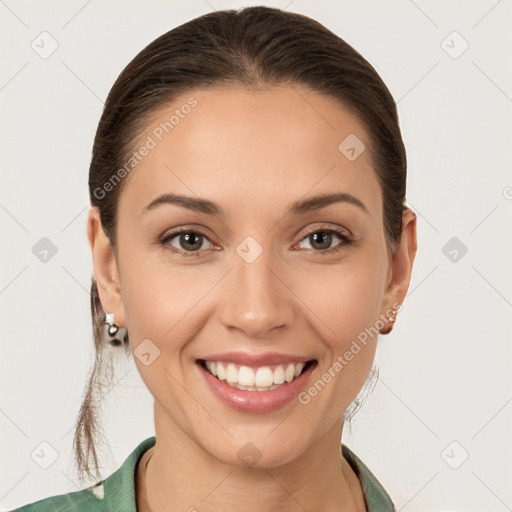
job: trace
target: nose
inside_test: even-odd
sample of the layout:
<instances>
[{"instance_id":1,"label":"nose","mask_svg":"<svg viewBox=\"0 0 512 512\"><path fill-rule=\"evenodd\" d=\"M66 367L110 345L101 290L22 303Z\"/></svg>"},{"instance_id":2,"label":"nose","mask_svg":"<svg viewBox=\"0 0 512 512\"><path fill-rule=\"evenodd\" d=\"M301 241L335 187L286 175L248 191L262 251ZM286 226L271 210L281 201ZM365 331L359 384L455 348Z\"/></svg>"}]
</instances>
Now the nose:
<instances>
[{"instance_id":1,"label":"nose","mask_svg":"<svg viewBox=\"0 0 512 512\"><path fill-rule=\"evenodd\" d=\"M293 295L287 286L282 267L276 259L271 257L271 250L264 251L255 261L249 262L234 254L234 267L227 277L221 297L218 311L222 322L227 329L241 331L246 337L263 339L274 335L292 324L294 312L293 307Z\"/></svg>"}]
</instances>

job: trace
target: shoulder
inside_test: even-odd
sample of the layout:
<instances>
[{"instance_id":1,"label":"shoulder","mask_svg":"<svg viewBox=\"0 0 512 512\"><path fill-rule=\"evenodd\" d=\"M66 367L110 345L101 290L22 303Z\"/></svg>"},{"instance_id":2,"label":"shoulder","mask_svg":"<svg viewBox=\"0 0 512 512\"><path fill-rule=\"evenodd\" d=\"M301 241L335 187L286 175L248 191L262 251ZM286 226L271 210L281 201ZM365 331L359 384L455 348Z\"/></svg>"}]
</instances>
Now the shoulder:
<instances>
[{"instance_id":1,"label":"shoulder","mask_svg":"<svg viewBox=\"0 0 512 512\"><path fill-rule=\"evenodd\" d=\"M68 512L72 510L77 512L94 510L100 512L107 509L102 507L104 499L104 481L100 481L92 486L83 490L54 496L42 499L38 501L25 505L9 512Z\"/></svg>"},{"instance_id":2,"label":"shoulder","mask_svg":"<svg viewBox=\"0 0 512 512\"><path fill-rule=\"evenodd\" d=\"M79 491L49 497L6 512L108 512L113 511L136 512L135 487L135 473L138 462L144 453L155 444L156 439L153 435L139 444L129 455L118 469L107 478Z\"/></svg>"}]
</instances>

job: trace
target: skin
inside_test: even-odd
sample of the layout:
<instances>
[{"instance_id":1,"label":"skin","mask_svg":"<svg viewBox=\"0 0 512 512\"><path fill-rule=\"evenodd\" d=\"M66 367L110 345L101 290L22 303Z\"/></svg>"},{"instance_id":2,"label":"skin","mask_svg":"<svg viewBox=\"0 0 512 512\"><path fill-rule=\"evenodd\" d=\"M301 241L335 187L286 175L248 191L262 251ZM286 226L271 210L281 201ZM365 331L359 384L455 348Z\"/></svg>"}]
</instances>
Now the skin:
<instances>
[{"instance_id":1,"label":"skin","mask_svg":"<svg viewBox=\"0 0 512 512\"><path fill-rule=\"evenodd\" d=\"M406 297L416 250L416 220L413 211L404 211L401 242L394 254L389 252L383 226L381 189L368 150L351 162L337 149L340 142L353 133L369 147L370 141L360 121L336 100L302 88L279 86L257 91L225 86L194 92L156 111L140 141L192 95L199 104L129 174L120 197L115 251L103 232L97 209L91 208L88 219L88 235L101 302L106 311L115 313L116 323L128 328L132 350L148 338L161 352L148 367L134 357L140 375L153 396L156 440L146 474L147 504L137 497L139 510L251 510L365 511L364 500L358 478L340 453L343 413L363 386L373 363L378 336L369 339L368 344L306 406L295 400L276 411L265 413L238 412L219 402L202 379L195 361L208 354L238 350L258 354L270 351L294 354L318 360L304 390L321 377L359 334ZM143 213L145 206L164 192L203 198L217 203L226 213L221 218L166 204ZM298 215L287 212L291 203L320 193L346 192L359 199L368 211L346 201ZM206 235L195 256L185 257L174 251L186 251L178 235L161 246L157 239L180 225ZM326 225L352 235L353 244L344 244L336 235L322 247L308 236ZM253 263L246 263L235 250L248 235L254 238L264 251ZM248 441L257 447L261 457L254 468L245 467L236 454ZM341 247L340 251L322 254L322 248ZM136 490L141 489L140 470Z\"/></svg>"}]
</instances>

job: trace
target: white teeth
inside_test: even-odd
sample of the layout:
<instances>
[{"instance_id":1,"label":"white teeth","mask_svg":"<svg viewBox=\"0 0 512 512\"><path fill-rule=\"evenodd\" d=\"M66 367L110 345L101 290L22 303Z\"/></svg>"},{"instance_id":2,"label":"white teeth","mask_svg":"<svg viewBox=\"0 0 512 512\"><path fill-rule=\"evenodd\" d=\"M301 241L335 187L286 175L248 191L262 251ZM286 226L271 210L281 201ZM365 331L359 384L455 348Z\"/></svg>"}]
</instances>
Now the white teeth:
<instances>
[{"instance_id":1,"label":"white teeth","mask_svg":"<svg viewBox=\"0 0 512 512\"><path fill-rule=\"evenodd\" d=\"M216 361L205 361L205 365L209 372L220 380L225 381L234 388L253 391L266 391L274 389L285 383L289 383L299 376L305 367L305 363L290 363L286 365L277 365L274 370L267 366L260 367L256 369L246 366L241 366L237 367L235 364Z\"/></svg>"},{"instance_id":2,"label":"white teeth","mask_svg":"<svg viewBox=\"0 0 512 512\"><path fill-rule=\"evenodd\" d=\"M285 379L283 366L279 365L274 371L274 375L273 379L275 384L283 384Z\"/></svg>"},{"instance_id":3,"label":"white teeth","mask_svg":"<svg viewBox=\"0 0 512 512\"><path fill-rule=\"evenodd\" d=\"M293 364L289 364L287 367L285 372L284 373L285 378L286 382L290 382L294 379L295 375L295 365Z\"/></svg>"},{"instance_id":4,"label":"white teeth","mask_svg":"<svg viewBox=\"0 0 512 512\"><path fill-rule=\"evenodd\" d=\"M279 385L275 385L262 387L250 386L246 386L238 384L231 384L231 387L234 387L241 390L256 391L267 391L275 389L279 387Z\"/></svg>"},{"instance_id":5,"label":"white teeth","mask_svg":"<svg viewBox=\"0 0 512 512\"><path fill-rule=\"evenodd\" d=\"M255 380L255 386L260 387L270 387L273 383L273 373L271 369L267 367L262 367L257 370Z\"/></svg>"},{"instance_id":6,"label":"white teeth","mask_svg":"<svg viewBox=\"0 0 512 512\"><path fill-rule=\"evenodd\" d=\"M217 375L218 379L222 381L226 379L226 373L225 368L222 364L218 363L217 362L216 367Z\"/></svg>"},{"instance_id":7,"label":"white teeth","mask_svg":"<svg viewBox=\"0 0 512 512\"><path fill-rule=\"evenodd\" d=\"M226 380L230 383L237 383L238 381L238 371L233 363L229 363L226 369Z\"/></svg>"},{"instance_id":8,"label":"white teeth","mask_svg":"<svg viewBox=\"0 0 512 512\"><path fill-rule=\"evenodd\" d=\"M304 363L299 363L295 365L295 377L298 377L302 371L305 365Z\"/></svg>"},{"instance_id":9,"label":"white teeth","mask_svg":"<svg viewBox=\"0 0 512 512\"><path fill-rule=\"evenodd\" d=\"M255 385L255 378L254 371L249 367L245 366L241 366L238 372L238 384L245 386L249 386L251 387Z\"/></svg>"}]
</instances>

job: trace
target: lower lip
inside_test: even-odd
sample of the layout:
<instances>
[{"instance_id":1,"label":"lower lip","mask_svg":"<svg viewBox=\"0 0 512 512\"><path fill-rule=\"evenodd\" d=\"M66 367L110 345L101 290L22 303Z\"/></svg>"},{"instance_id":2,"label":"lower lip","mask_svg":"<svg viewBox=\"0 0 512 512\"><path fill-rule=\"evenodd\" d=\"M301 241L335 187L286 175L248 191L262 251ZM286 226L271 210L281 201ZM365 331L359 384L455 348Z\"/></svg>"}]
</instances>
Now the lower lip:
<instances>
[{"instance_id":1,"label":"lower lip","mask_svg":"<svg viewBox=\"0 0 512 512\"><path fill-rule=\"evenodd\" d=\"M312 364L298 377L289 383L285 383L277 388L269 391L251 391L241 390L231 387L225 382L220 380L208 372L201 364L197 363L197 365L206 382L214 394L221 402L234 409L245 412L252 412L257 413L270 412L278 409L289 403L298 396L306 381L316 365Z\"/></svg>"}]
</instances>

